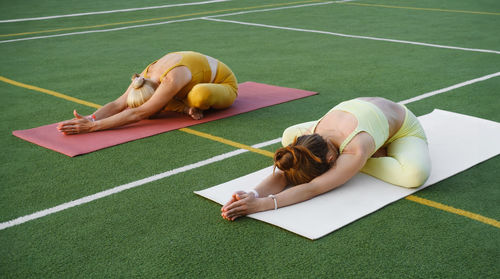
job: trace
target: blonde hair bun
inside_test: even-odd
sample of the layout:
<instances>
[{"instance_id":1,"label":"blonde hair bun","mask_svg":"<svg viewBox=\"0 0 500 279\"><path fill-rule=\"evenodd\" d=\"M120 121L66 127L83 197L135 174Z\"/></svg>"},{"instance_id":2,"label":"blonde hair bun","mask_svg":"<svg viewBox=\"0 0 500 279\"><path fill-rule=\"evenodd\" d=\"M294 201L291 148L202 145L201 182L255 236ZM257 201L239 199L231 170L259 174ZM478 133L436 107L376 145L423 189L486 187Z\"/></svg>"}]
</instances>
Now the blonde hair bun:
<instances>
[{"instance_id":1,"label":"blonde hair bun","mask_svg":"<svg viewBox=\"0 0 500 279\"><path fill-rule=\"evenodd\" d=\"M138 107L144 103L151 98L154 93L157 86L154 82L148 80L138 74L134 74L132 77L132 85L131 83L132 88L128 94L127 99L127 103L128 107L133 108Z\"/></svg>"},{"instance_id":2,"label":"blonde hair bun","mask_svg":"<svg viewBox=\"0 0 500 279\"><path fill-rule=\"evenodd\" d=\"M141 88L144 84L145 80L144 77L141 76L137 74L134 74L132 78L132 87L136 89L137 89Z\"/></svg>"}]
</instances>

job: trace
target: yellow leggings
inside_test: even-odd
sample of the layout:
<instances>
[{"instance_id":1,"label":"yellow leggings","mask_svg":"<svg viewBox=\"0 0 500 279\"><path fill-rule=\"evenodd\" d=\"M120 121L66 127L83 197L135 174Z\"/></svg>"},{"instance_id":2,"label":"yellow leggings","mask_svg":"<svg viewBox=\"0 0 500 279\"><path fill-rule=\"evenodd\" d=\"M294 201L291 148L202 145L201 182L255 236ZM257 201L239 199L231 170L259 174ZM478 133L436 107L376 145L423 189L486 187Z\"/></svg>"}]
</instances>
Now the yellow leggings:
<instances>
[{"instance_id":1,"label":"yellow leggings","mask_svg":"<svg viewBox=\"0 0 500 279\"><path fill-rule=\"evenodd\" d=\"M386 142L387 153L386 157L369 158L361 171L384 181L400 186L410 188L418 187L425 183L430 174L431 164L427 141L425 133L416 116L405 107L406 113L405 119L403 125L393 137Z\"/></svg>"},{"instance_id":2,"label":"yellow leggings","mask_svg":"<svg viewBox=\"0 0 500 279\"><path fill-rule=\"evenodd\" d=\"M425 183L430 174L431 165L426 136L424 131L415 115L405 107L406 113L405 119L403 125L393 137L386 141L384 145L387 149L387 157L369 158L361 171L362 172L392 184L408 188L418 187ZM283 132L282 143L284 147L292 143L295 137L310 133L310 130L317 121L312 121L295 125L288 128Z\"/></svg>"},{"instance_id":3,"label":"yellow leggings","mask_svg":"<svg viewBox=\"0 0 500 279\"><path fill-rule=\"evenodd\" d=\"M232 105L237 96L238 88L237 80L235 76L228 66L221 62L219 62L216 76L213 83L200 83L194 86L184 99L173 98L162 111L172 111L183 112L186 106L197 108L201 110L206 110L211 108L218 109L223 109Z\"/></svg>"}]
</instances>

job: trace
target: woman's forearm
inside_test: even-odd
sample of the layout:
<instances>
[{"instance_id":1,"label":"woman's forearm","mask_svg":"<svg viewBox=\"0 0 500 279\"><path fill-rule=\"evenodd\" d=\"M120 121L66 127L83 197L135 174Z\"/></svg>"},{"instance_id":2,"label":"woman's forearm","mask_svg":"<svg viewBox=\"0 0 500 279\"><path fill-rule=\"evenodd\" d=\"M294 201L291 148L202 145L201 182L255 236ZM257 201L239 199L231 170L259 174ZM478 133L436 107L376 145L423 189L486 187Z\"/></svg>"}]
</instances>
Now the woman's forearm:
<instances>
[{"instance_id":1,"label":"woman's forearm","mask_svg":"<svg viewBox=\"0 0 500 279\"><path fill-rule=\"evenodd\" d=\"M314 190L314 186L308 183L292 187L291 187L275 195L277 203L277 207L279 208L290 205L302 202L310 199L318 195Z\"/></svg>"},{"instance_id":2,"label":"woman's forearm","mask_svg":"<svg viewBox=\"0 0 500 279\"><path fill-rule=\"evenodd\" d=\"M129 110L124 110L118 113L106 118L100 120L96 116L97 120L93 123L93 127L91 128L91 132L109 129L122 126L133 123L137 122L147 117L144 116L138 113L136 109L127 109Z\"/></svg>"},{"instance_id":3,"label":"woman's forearm","mask_svg":"<svg viewBox=\"0 0 500 279\"><path fill-rule=\"evenodd\" d=\"M277 202L279 207L290 205L308 200L329 191L341 186L359 172L359 171L363 166L366 161L368 155L364 155L364 153L356 153L352 154L344 154L339 157L333 167L332 167L326 172L307 183L291 187L276 195Z\"/></svg>"},{"instance_id":4,"label":"woman's forearm","mask_svg":"<svg viewBox=\"0 0 500 279\"><path fill-rule=\"evenodd\" d=\"M121 112L126 109L126 106L121 105L115 101L113 101L98 109L94 114L96 120L101 120Z\"/></svg>"},{"instance_id":5,"label":"woman's forearm","mask_svg":"<svg viewBox=\"0 0 500 279\"><path fill-rule=\"evenodd\" d=\"M259 197L266 197L271 194L276 194L280 192L287 186L287 182L285 177L282 171L276 169L275 173L270 175L267 177L260 183L255 187L255 192L256 190L259 195Z\"/></svg>"}]
</instances>

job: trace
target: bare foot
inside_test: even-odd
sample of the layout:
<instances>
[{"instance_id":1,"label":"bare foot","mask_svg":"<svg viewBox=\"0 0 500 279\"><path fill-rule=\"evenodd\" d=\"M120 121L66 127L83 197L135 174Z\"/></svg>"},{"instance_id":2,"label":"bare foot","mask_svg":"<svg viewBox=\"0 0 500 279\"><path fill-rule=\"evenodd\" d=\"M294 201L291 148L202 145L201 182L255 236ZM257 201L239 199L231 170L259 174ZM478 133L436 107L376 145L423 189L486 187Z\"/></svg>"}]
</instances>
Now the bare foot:
<instances>
[{"instance_id":1,"label":"bare foot","mask_svg":"<svg viewBox=\"0 0 500 279\"><path fill-rule=\"evenodd\" d=\"M199 109L192 107L191 106L188 110L188 115L192 117L195 120L199 120L203 118L203 111Z\"/></svg>"}]
</instances>

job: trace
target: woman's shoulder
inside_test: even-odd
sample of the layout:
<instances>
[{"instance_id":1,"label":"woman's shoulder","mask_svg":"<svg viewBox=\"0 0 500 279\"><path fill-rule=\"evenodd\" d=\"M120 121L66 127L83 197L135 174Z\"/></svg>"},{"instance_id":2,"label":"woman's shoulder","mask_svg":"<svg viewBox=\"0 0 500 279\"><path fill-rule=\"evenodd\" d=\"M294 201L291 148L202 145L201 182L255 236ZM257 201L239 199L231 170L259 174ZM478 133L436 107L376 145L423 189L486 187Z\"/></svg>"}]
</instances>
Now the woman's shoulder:
<instances>
[{"instance_id":1,"label":"woman's shoulder","mask_svg":"<svg viewBox=\"0 0 500 279\"><path fill-rule=\"evenodd\" d=\"M316 131L320 132L321 131L335 130L348 134L352 131L357 127L357 121L356 117L352 114L348 112L340 110L331 110L322 117L316 127Z\"/></svg>"}]
</instances>

